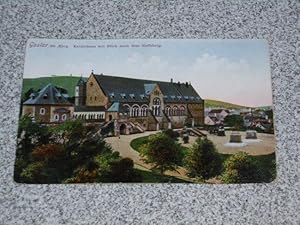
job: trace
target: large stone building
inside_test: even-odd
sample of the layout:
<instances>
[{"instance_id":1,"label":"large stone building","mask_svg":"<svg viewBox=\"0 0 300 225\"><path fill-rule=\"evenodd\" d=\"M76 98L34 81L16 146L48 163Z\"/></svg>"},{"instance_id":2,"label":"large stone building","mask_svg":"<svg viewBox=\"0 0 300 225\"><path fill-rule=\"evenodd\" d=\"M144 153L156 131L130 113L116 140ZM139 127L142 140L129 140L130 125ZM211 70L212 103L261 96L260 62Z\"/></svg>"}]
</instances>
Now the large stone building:
<instances>
[{"instance_id":1,"label":"large stone building","mask_svg":"<svg viewBox=\"0 0 300 225\"><path fill-rule=\"evenodd\" d=\"M76 86L75 95L75 108L74 117L84 119L88 123L107 122L114 121L116 130L123 134L128 134L136 132L142 132L145 130L154 130L172 128L180 128L186 125L195 126L200 126L204 124L204 102L190 83L174 83L173 81L167 82L137 79L104 75L97 75L92 73L87 80L81 79Z\"/></svg>"},{"instance_id":2,"label":"large stone building","mask_svg":"<svg viewBox=\"0 0 300 225\"><path fill-rule=\"evenodd\" d=\"M72 119L73 115L74 108L73 104L68 101L66 96L59 91L56 87L51 84L49 84L38 92L31 94L29 99L24 102L22 108L22 115L27 115L31 117L36 121L42 123L60 123L68 119Z\"/></svg>"}]
</instances>

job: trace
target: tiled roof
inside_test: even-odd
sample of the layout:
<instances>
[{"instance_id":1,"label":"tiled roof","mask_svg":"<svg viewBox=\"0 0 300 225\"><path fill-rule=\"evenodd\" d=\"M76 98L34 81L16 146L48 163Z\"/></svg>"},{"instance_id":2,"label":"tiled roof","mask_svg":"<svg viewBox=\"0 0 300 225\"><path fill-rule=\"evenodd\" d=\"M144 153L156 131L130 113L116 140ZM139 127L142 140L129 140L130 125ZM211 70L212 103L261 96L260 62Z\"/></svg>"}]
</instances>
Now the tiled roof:
<instances>
[{"instance_id":1,"label":"tiled roof","mask_svg":"<svg viewBox=\"0 0 300 225\"><path fill-rule=\"evenodd\" d=\"M110 112L119 112L119 104L120 106L119 102L114 102L108 109L107 111Z\"/></svg>"},{"instance_id":2,"label":"tiled roof","mask_svg":"<svg viewBox=\"0 0 300 225\"><path fill-rule=\"evenodd\" d=\"M54 85L50 84L49 84L46 86L41 90L37 93L33 93L31 94L29 99L22 104L26 105L72 105L67 99L64 95L57 90Z\"/></svg>"},{"instance_id":3,"label":"tiled roof","mask_svg":"<svg viewBox=\"0 0 300 225\"><path fill-rule=\"evenodd\" d=\"M106 108L103 106L75 106L74 111L77 112L92 112L96 111L98 112L102 111L106 111Z\"/></svg>"},{"instance_id":4,"label":"tiled roof","mask_svg":"<svg viewBox=\"0 0 300 225\"><path fill-rule=\"evenodd\" d=\"M98 75L94 74L97 81L106 95L110 98L110 101L115 102L115 101L122 102L148 102L147 94L149 96L149 91L151 92L155 86L157 84L165 97L164 100L166 102L198 102L202 101L201 97L197 93L193 87L189 84L181 84L168 82L148 80L120 77L104 75ZM175 98L170 97L175 95ZM179 95L182 98L178 98Z\"/></svg>"}]
</instances>

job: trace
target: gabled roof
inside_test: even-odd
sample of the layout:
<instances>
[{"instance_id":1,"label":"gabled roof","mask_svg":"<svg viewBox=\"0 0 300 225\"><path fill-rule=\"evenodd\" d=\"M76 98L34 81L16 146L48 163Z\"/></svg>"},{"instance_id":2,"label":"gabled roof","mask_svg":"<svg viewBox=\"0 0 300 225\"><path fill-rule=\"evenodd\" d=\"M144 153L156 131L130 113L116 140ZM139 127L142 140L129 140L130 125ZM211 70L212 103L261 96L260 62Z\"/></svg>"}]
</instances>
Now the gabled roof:
<instances>
[{"instance_id":1,"label":"gabled roof","mask_svg":"<svg viewBox=\"0 0 300 225\"><path fill-rule=\"evenodd\" d=\"M115 102L108 108L107 112L119 112L119 104L120 106L119 102Z\"/></svg>"},{"instance_id":2,"label":"gabled roof","mask_svg":"<svg viewBox=\"0 0 300 225\"><path fill-rule=\"evenodd\" d=\"M149 84L144 84L144 88L145 92L142 94L150 94L154 89L157 84L155 83L151 83Z\"/></svg>"},{"instance_id":3,"label":"gabled roof","mask_svg":"<svg viewBox=\"0 0 300 225\"><path fill-rule=\"evenodd\" d=\"M31 96L28 100L23 103L25 105L72 105L63 94L59 93L61 92L57 90L54 85L50 84L49 84L46 86L37 93L33 93L29 96Z\"/></svg>"},{"instance_id":4,"label":"gabled roof","mask_svg":"<svg viewBox=\"0 0 300 225\"><path fill-rule=\"evenodd\" d=\"M198 102L202 101L201 97L200 97L192 86L188 84L181 84L168 82L149 80L137 79L105 75L100 75L94 74L95 77L102 90L104 91L105 95L109 97L112 102L118 101L119 102L149 102L147 97L153 88L154 88L157 84L165 97L164 100L166 102ZM177 96L174 98L170 97L172 96ZM181 95L181 98L176 97ZM188 95L188 98L183 97ZM133 93L134 97L131 97ZM141 96L145 95L145 97Z\"/></svg>"}]
</instances>

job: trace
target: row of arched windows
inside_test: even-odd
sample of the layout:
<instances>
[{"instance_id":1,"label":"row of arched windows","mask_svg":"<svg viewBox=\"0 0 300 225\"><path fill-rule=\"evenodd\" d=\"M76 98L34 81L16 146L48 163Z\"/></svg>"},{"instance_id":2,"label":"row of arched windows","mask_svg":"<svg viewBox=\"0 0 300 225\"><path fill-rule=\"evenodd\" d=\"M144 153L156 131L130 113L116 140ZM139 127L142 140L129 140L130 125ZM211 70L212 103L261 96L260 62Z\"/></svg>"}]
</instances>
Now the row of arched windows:
<instances>
[{"instance_id":1,"label":"row of arched windows","mask_svg":"<svg viewBox=\"0 0 300 225\"><path fill-rule=\"evenodd\" d=\"M179 106L181 107L175 106L172 107L167 105L165 108L165 113L169 116L182 116L186 115L186 110L185 106Z\"/></svg>"},{"instance_id":2,"label":"row of arched windows","mask_svg":"<svg viewBox=\"0 0 300 225\"><path fill-rule=\"evenodd\" d=\"M148 106L146 105L138 106L140 105L133 105L131 108L129 105L125 105L125 113L131 117L146 117L148 113Z\"/></svg>"},{"instance_id":3,"label":"row of arched windows","mask_svg":"<svg viewBox=\"0 0 300 225\"><path fill-rule=\"evenodd\" d=\"M104 114L75 114L74 117L76 119L104 119Z\"/></svg>"},{"instance_id":4,"label":"row of arched windows","mask_svg":"<svg viewBox=\"0 0 300 225\"><path fill-rule=\"evenodd\" d=\"M146 117L148 114L148 110L149 110L147 105L141 105L143 106L135 105L131 106L127 105L123 105L125 106L125 114L131 117ZM172 107L167 105L165 108L165 113L169 116L185 116L186 114L186 107L182 105L183 106L177 107L179 106L174 106ZM159 116L160 114L161 106L159 105L154 105L153 104L152 109L154 116Z\"/></svg>"}]
</instances>

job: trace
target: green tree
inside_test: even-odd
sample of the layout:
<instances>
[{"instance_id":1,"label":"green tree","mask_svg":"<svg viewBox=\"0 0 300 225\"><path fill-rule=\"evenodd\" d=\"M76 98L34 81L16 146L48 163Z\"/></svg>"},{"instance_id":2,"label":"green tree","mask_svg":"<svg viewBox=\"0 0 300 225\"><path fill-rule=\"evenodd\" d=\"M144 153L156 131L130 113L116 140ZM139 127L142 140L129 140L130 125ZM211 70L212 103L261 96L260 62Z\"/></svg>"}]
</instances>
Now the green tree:
<instances>
[{"instance_id":1,"label":"green tree","mask_svg":"<svg viewBox=\"0 0 300 225\"><path fill-rule=\"evenodd\" d=\"M81 120L77 120L67 121L61 124L48 128L43 126L38 123L33 123L30 118L20 118L19 135L19 145L15 169L15 180L19 182L32 183L76 183L99 182L134 182L140 180L139 174L137 174L133 167L133 163L131 159L122 159L117 152L113 152L112 148L105 141L99 134L83 125Z\"/></svg>"},{"instance_id":2,"label":"green tree","mask_svg":"<svg viewBox=\"0 0 300 225\"><path fill-rule=\"evenodd\" d=\"M108 177L108 182L138 182L142 181L142 179L141 175L137 173L134 169L134 163L132 159L128 158L124 158L117 161L112 161L114 162L110 163L110 170L107 174L106 176Z\"/></svg>"},{"instance_id":3,"label":"green tree","mask_svg":"<svg viewBox=\"0 0 300 225\"><path fill-rule=\"evenodd\" d=\"M179 144L175 142L172 138L163 133L159 133L154 135L149 136L149 140L148 143L142 146L140 151L142 156L146 158L143 160L147 163L153 164L153 169L157 169L161 172L159 173L162 174L167 170L176 170L177 166L180 162L180 158L181 154L180 153L181 149Z\"/></svg>"},{"instance_id":4,"label":"green tree","mask_svg":"<svg viewBox=\"0 0 300 225\"><path fill-rule=\"evenodd\" d=\"M25 115L19 119L18 135L17 144L16 156L14 174L14 179L19 182L22 182L20 175L21 175L23 169L25 169L30 162L31 158L31 153L38 145L43 144L49 143L50 134L47 126L40 125L39 123L34 123L31 117Z\"/></svg>"},{"instance_id":5,"label":"green tree","mask_svg":"<svg viewBox=\"0 0 300 225\"><path fill-rule=\"evenodd\" d=\"M256 162L251 158L250 158L248 154L243 152L240 152L233 155L226 160L224 164L224 171L222 175L222 181L225 183L257 183L261 182L261 178L259 168Z\"/></svg>"},{"instance_id":6,"label":"green tree","mask_svg":"<svg viewBox=\"0 0 300 225\"><path fill-rule=\"evenodd\" d=\"M171 138L176 141L178 141L179 136L180 136L178 132L173 130L174 129L166 129L168 130L163 130L162 133L163 133Z\"/></svg>"},{"instance_id":7,"label":"green tree","mask_svg":"<svg viewBox=\"0 0 300 225\"><path fill-rule=\"evenodd\" d=\"M185 165L188 171L188 175L192 177L196 177L201 179L202 180L206 180L210 178L214 177L220 174L221 173L222 165L222 161L219 154L216 149L214 145L211 141L206 138L198 138L190 150L187 154L185 160Z\"/></svg>"},{"instance_id":8,"label":"green tree","mask_svg":"<svg viewBox=\"0 0 300 225\"><path fill-rule=\"evenodd\" d=\"M31 94L36 92L33 90L35 89L31 88L25 92L23 96L22 101L23 102L29 99Z\"/></svg>"},{"instance_id":9,"label":"green tree","mask_svg":"<svg viewBox=\"0 0 300 225\"><path fill-rule=\"evenodd\" d=\"M273 120L273 111L271 108L270 110L266 110L265 113L268 117L268 119Z\"/></svg>"},{"instance_id":10,"label":"green tree","mask_svg":"<svg viewBox=\"0 0 300 225\"><path fill-rule=\"evenodd\" d=\"M66 147L73 144L78 144L82 141L83 141L85 137L88 133L87 129L84 126L81 120L77 119L78 120L70 120L66 121L63 123L51 128L52 136L54 142L63 144Z\"/></svg>"},{"instance_id":11,"label":"green tree","mask_svg":"<svg viewBox=\"0 0 300 225\"><path fill-rule=\"evenodd\" d=\"M238 130L242 129L244 127L244 123L243 118L241 115L229 115L224 118L224 123L228 126L233 127Z\"/></svg>"}]
</instances>

